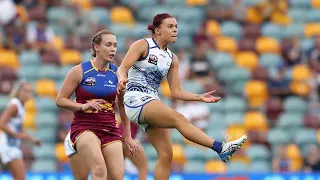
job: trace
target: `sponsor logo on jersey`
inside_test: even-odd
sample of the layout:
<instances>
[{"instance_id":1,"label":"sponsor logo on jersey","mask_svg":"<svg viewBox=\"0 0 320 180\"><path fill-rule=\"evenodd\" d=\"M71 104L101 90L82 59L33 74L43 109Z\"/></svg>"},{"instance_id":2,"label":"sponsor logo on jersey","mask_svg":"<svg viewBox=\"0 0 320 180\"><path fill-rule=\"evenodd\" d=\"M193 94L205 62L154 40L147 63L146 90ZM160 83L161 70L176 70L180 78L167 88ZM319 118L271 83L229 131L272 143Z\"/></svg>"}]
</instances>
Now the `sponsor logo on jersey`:
<instances>
[{"instance_id":1,"label":"sponsor logo on jersey","mask_svg":"<svg viewBox=\"0 0 320 180\"><path fill-rule=\"evenodd\" d=\"M110 80L106 82L105 81L104 87L116 87L116 84L115 86L111 80Z\"/></svg>"},{"instance_id":2,"label":"sponsor logo on jersey","mask_svg":"<svg viewBox=\"0 0 320 180\"><path fill-rule=\"evenodd\" d=\"M93 77L89 77L85 79L84 85L87 86L95 86L96 84L96 79Z\"/></svg>"},{"instance_id":3,"label":"sponsor logo on jersey","mask_svg":"<svg viewBox=\"0 0 320 180\"><path fill-rule=\"evenodd\" d=\"M157 65L158 57L152 54L150 54L149 57L148 62L152 64Z\"/></svg>"}]
</instances>

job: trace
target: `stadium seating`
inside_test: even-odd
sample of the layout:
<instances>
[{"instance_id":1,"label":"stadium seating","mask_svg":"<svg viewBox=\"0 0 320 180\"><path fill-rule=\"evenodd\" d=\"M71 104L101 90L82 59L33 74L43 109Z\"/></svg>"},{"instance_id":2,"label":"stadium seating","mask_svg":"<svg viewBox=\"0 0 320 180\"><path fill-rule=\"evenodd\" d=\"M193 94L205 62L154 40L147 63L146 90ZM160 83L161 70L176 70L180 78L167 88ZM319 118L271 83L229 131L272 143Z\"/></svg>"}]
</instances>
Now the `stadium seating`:
<instances>
[{"instance_id":1,"label":"stadium seating","mask_svg":"<svg viewBox=\"0 0 320 180\"><path fill-rule=\"evenodd\" d=\"M214 75L204 82L188 77L181 82L182 89L199 94L210 90L218 84L223 93L220 102L206 105L210 112L206 126L202 130L215 139L224 141L226 133L234 139L244 134L248 134L249 140L229 164L222 163L217 155L202 148L186 139L176 130L172 130L173 165L179 165L186 172L195 173L200 172L215 173L238 172L272 172L272 159L277 157L275 150L279 147L285 148L285 154L290 160L290 171L299 172L303 171L303 163L310 145L320 143L320 119L313 111L313 103L318 100L312 96L318 92L315 85L311 83L318 75L310 65L311 51L316 47L320 30L320 0L289 0L280 2L281 12L273 11L262 15L260 6L266 5L263 0L244 0L245 14L245 22L239 21L231 17L232 0L219 0L219 12L215 10L210 0L161 0L124 0L118 1L96 0L63 0L60 5L51 5L46 9L36 8L31 11L22 4L17 5L18 17L24 25L21 30L37 25L37 21L42 17L48 18L48 25L54 32L51 51L39 51L27 45L23 48L11 49L12 43L6 26L0 26L0 115L10 99L8 95L17 79L27 80L34 86L35 96L25 104L26 110L24 128L44 142L43 147L32 147L34 158L31 168L32 172L56 172L59 163L69 163L64 151L64 146L58 134L63 129L60 122L70 117L59 111L55 104L55 98L66 75L73 66L91 59L91 36L81 38L78 44L72 44L71 30L66 27L63 21L66 17L72 18L77 15L72 5L79 5L98 25L87 28L91 35L104 27L116 34L118 43L118 53L117 62L121 61L127 49L127 38L139 39L147 37L149 33L147 27L155 14L167 12L177 18L179 33L178 41L168 47L179 57L181 62L192 66L196 43L206 42L205 57ZM291 94L285 97L277 97L270 93L269 80L278 77L279 67L285 67L285 77L289 79ZM142 133L139 137L143 145L149 161L149 170L153 172L158 154ZM288 65L288 49L292 48L292 39L298 39L302 57L297 65ZM167 81L162 80L159 95L165 104L172 106L170 89ZM19 43L21 39L14 37L13 43ZM67 122L64 126L70 126Z\"/></svg>"}]
</instances>

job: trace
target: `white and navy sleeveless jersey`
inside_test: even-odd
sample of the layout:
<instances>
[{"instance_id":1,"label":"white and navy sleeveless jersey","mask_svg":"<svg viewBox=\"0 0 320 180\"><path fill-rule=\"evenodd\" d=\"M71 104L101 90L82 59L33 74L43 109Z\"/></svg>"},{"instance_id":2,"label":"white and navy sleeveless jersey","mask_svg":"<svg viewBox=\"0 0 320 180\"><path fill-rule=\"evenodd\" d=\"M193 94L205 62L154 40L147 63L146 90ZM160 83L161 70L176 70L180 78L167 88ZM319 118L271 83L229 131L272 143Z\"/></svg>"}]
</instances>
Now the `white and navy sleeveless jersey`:
<instances>
[{"instance_id":1,"label":"white and navy sleeveless jersey","mask_svg":"<svg viewBox=\"0 0 320 180\"><path fill-rule=\"evenodd\" d=\"M144 57L140 57L133 66L129 69L128 74L128 83L125 91L137 91L145 93L152 94L156 95L158 91L162 78L166 76L171 66L173 59L173 53L169 49L163 50L159 47L153 38L148 38L144 40L146 40L148 44L148 54Z\"/></svg>"},{"instance_id":2,"label":"white and navy sleeveless jersey","mask_svg":"<svg viewBox=\"0 0 320 180\"><path fill-rule=\"evenodd\" d=\"M21 132L21 130L23 123L25 113L25 109L20 100L16 98L14 98L9 101L9 105L14 104L17 106L17 116L12 118L8 121L8 126L12 131L17 132ZM4 132L3 131L0 135L0 147L5 147L3 146L10 147L19 147L21 143L21 140Z\"/></svg>"}]
</instances>

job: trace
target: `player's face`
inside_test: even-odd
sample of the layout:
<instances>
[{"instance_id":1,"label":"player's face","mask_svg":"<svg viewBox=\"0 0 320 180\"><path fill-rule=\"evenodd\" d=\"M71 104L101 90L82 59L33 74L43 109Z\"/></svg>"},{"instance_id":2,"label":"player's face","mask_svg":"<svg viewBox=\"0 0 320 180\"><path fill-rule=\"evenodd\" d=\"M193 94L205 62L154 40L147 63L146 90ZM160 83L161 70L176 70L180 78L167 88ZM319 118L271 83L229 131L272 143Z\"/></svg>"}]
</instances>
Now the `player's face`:
<instances>
[{"instance_id":1,"label":"player's face","mask_svg":"<svg viewBox=\"0 0 320 180\"><path fill-rule=\"evenodd\" d=\"M178 33L178 27L177 22L175 18L167 18L163 20L162 23L159 28L159 31L162 38L170 43L173 43L177 41Z\"/></svg>"},{"instance_id":2,"label":"player's face","mask_svg":"<svg viewBox=\"0 0 320 180\"><path fill-rule=\"evenodd\" d=\"M26 83L24 84L23 84L19 92L19 96L18 94L20 100L24 102L27 101L32 98L33 90L32 86L30 84Z\"/></svg>"},{"instance_id":3,"label":"player's face","mask_svg":"<svg viewBox=\"0 0 320 180\"><path fill-rule=\"evenodd\" d=\"M100 45L96 48L98 48L98 52L97 53L106 61L111 62L113 59L116 53L117 49L117 44L116 37L114 35L110 34L104 34L106 35L102 35L102 39Z\"/></svg>"}]
</instances>

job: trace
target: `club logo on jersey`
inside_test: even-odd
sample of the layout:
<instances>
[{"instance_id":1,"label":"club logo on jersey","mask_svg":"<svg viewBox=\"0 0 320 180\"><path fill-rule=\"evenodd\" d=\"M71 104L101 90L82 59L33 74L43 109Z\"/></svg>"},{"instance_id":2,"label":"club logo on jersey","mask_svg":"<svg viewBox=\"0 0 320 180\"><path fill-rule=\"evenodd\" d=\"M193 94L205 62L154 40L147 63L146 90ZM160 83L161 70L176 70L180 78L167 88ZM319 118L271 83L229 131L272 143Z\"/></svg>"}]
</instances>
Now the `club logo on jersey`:
<instances>
[{"instance_id":1,"label":"club logo on jersey","mask_svg":"<svg viewBox=\"0 0 320 180\"><path fill-rule=\"evenodd\" d=\"M148 62L152 64L157 65L158 57L152 54L150 54L148 61Z\"/></svg>"},{"instance_id":2,"label":"club logo on jersey","mask_svg":"<svg viewBox=\"0 0 320 180\"><path fill-rule=\"evenodd\" d=\"M84 85L87 86L95 86L96 82L96 79L92 77L89 77L85 79Z\"/></svg>"},{"instance_id":3,"label":"club logo on jersey","mask_svg":"<svg viewBox=\"0 0 320 180\"><path fill-rule=\"evenodd\" d=\"M153 97L149 96L145 96L140 99L143 101L145 101Z\"/></svg>"}]
</instances>

